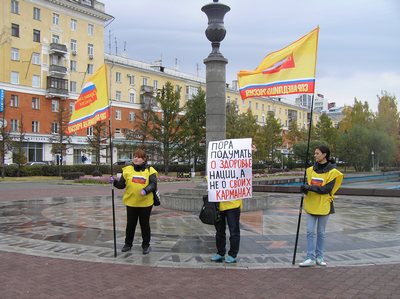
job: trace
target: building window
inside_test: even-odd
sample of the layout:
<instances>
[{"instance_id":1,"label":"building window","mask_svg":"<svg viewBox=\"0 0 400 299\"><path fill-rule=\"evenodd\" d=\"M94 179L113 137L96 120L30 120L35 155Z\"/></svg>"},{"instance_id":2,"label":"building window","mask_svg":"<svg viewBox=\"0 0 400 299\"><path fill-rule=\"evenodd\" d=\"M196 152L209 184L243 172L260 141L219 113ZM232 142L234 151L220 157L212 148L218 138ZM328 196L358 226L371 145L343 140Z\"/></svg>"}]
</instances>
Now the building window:
<instances>
[{"instance_id":1,"label":"building window","mask_svg":"<svg viewBox=\"0 0 400 299\"><path fill-rule=\"evenodd\" d=\"M135 93L129 93L129 99L130 103L135 103Z\"/></svg>"},{"instance_id":2,"label":"building window","mask_svg":"<svg viewBox=\"0 0 400 299\"><path fill-rule=\"evenodd\" d=\"M256 110L258 110L258 103L256 101Z\"/></svg>"},{"instance_id":3,"label":"building window","mask_svg":"<svg viewBox=\"0 0 400 299\"><path fill-rule=\"evenodd\" d=\"M71 39L70 46L72 52L75 52L76 55L77 49L77 40L73 39Z\"/></svg>"},{"instance_id":4,"label":"building window","mask_svg":"<svg viewBox=\"0 0 400 299\"><path fill-rule=\"evenodd\" d=\"M142 81L142 85L147 86L147 83L148 79L144 77Z\"/></svg>"},{"instance_id":5,"label":"building window","mask_svg":"<svg viewBox=\"0 0 400 299\"><path fill-rule=\"evenodd\" d=\"M12 84L19 84L19 73L17 72L11 72L11 76L10 81Z\"/></svg>"},{"instance_id":6,"label":"building window","mask_svg":"<svg viewBox=\"0 0 400 299\"><path fill-rule=\"evenodd\" d=\"M40 86L40 76L36 75L33 75L32 78L32 87L36 87L39 88Z\"/></svg>"},{"instance_id":7,"label":"building window","mask_svg":"<svg viewBox=\"0 0 400 299\"><path fill-rule=\"evenodd\" d=\"M14 132L18 132L19 130L19 121L16 119L11 119L11 131Z\"/></svg>"},{"instance_id":8,"label":"building window","mask_svg":"<svg viewBox=\"0 0 400 299\"><path fill-rule=\"evenodd\" d=\"M117 83L121 83L121 73L120 72L116 72L116 81Z\"/></svg>"},{"instance_id":9,"label":"building window","mask_svg":"<svg viewBox=\"0 0 400 299\"><path fill-rule=\"evenodd\" d=\"M129 121L131 122L135 121L135 112L129 112Z\"/></svg>"},{"instance_id":10,"label":"building window","mask_svg":"<svg viewBox=\"0 0 400 299\"><path fill-rule=\"evenodd\" d=\"M11 35L15 37L19 37L19 25L17 24L12 23L11 30Z\"/></svg>"},{"instance_id":11,"label":"building window","mask_svg":"<svg viewBox=\"0 0 400 299\"><path fill-rule=\"evenodd\" d=\"M94 34L94 25L90 24L88 24L88 34L89 36L93 36Z\"/></svg>"},{"instance_id":12,"label":"building window","mask_svg":"<svg viewBox=\"0 0 400 299\"><path fill-rule=\"evenodd\" d=\"M11 60L18 61L19 59L19 49L17 48L11 48Z\"/></svg>"},{"instance_id":13,"label":"building window","mask_svg":"<svg viewBox=\"0 0 400 299\"><path fill-rule=\"evenodd\" d=\"M57 35L53 34L52 37L52 43L60 43L60 39L59 35Z\"/></svg>"},{"instance_id":14,"label":"building window","mask_svg":"<svg viewBox=\"0 0 400 299\"><path fill-rule=\"evenodd\" d=\"M10 103L10 107L19 107L19 99L18 95L11 95Z\"/></svg>"},{"instance_id":15,"label":"building window","mask_svg":"<svg viewBox=\"0 0 400 299\"><path fill-rule=\"evenodd\" d=\"M39 65L40 65L40 54L38 53L33 53L32 56L32 64Z\"/></svg>"},{"instance_id":16,"label":"building window","mask_svg":"<svg viewBox=\"0 0 400 299\"><path fill-rule=\"evenodd\" d=\"M34 7L33 10L33 19L38 20L40 20L40 9L36 7Z\"/></svg>"},{"instance_id":17,"label":"building window","mask_svg":"<svg viewBox=\"0 0 400 299\"><path fill-rule=\"evenodd\" d=\"M57 122L53 122L51 125L51 130L52 134L58 134L59 132L59 124Z\"/></svg>"},{"instance_id":18,"label":"building window","mask_svg":"<svg viewBox=\"0 0 400 299\"><path fill-rule=\"evenodd\" d=\"M132 85L136 84L134 83L135 77L134 75L128 75L129 84Z\"/></svg>"},{"instance_id":19,"label":"building window","mask_svg":"<svg viewBox=\"0 0 400 299\"><path fill-rule=\"evenodd\" d=\"M40 31L35 29L33 29L33 41L36 42L40 42Z\"/></svg>"},{"instance_id":20,"label":"building window","mask_svg":"<svg viewBox=\"0 0 400 299\"><path fill-rule=\"evenodd\" d=\"M38 133L39 131L39 121L32 121L32 132L34 133Z\"/></svg>"},{"instance_id":21,"label":"building window","mask_svg":"<svg viewBox=\"0 0 400 299\"><path fill-rule=\"evenodd\" d=\"M73 19L71 19L70 26L70 27L72 31L76 31L77 29L77 20Z\"/></svg>"},{"instance_id":22,"label":"building window","mask_svg":"<svg viewBox=\"0 0 400 299\"><path fill-rule=\"evenodd\" d=\"M77 92L77 85L76 81L70 81L70 92Z\"/></svg>"},{"instance_id":23,"label":"building window","mask_svg":"<svg viewBox=\"0 0 400 299\"><path fill-rule=\"evenodd\" d=\"M32 100L32 109L39 110L40 108L40 99L38 98L33 97Z\"/></svg>"},{"instance_id":24,"label":"building window","mask_svg":"<svg viewBox=\"0 0 400 299\"><path fill-rule=\"evenodd\" d=\"M250 100L248 103L248 108L251 109L252 107L252 102Z\"/></svg>"},{"instance_id":25,"label":"building window","mask_svg":"<svg viewBox=\"0 0 400 299\"><path fill-rule=\"evenodd\" d=\"M88 55L89 55L93 56L94 54L94 48L93 44L88 44Z\"/></svg>"},{"instance_id":26,"label":"building window","mask_svg":"<svg viewBox=\"0 0 400 299\"><path fill-rule=\"evenodd\" d=\"M59 14L53 13L53 17L52 19L53 25L59 25L59 18L60 18Z\"/></svg>"},{"instance_id":27,"label":"building window","mask_svg":"<svg viewBox=\"0 0 400 299\"><path fill-rule=\"evenodd\" d=\"M59 101L57 100L52 100L52 112L58 112L59 110Z\"/></svg>"},{"instance_id":28,"label":"building window","mask_svg":"<svg viewBox=\"0 0 400 299\"><path fill-rule=\"evenodd\" d=\"M115 113L115 119L117 120L121 120L121 110L116 110Z\"/></svg>"},{"instance_id":29,"label":"building window","mask_svg":"<svg viewBox=\"0 0 400 299\"><path fill-rule=\"evenodd\" d=\"M93 136L93 127L88 127L87 130L87 136Z\"/></svg>"},{"instance_id":30,"label":"building window","mask_svg":"<svg viewBox=\"0 0 400 299\"><path fill-rule=\"evenodd\" d=\"M11 12L15 14L19 14L19 1L15 0L11 0Z\"/></svg>"},{"instance_id":31,"label":"building window","mask_svg":"<svg viewBox=\"0 0 400 299\"><path fill-rule=\"evenodd\" d=\"M93 64L88 64L87 67L87 73L89 74L93 74L94 71Z\"/></svg>"},{"instance_id":32,"label":"building window","mask_svg":"<svg viewBox=\"0 0 400 299\"><path fill-rule=\"evenodd\" d=\"M115 101L116 100L117 101L121 101L121 91L116 91Z\"/></svg>"},{"instance_id":33,"label":"building window","mask_svg":"<svg viewBox=\"0 0 400 299\"><path fill-rule=\"evenodd\" d=\"M76 72L77 70L77 61L73 60L71 60L70 63L70 71L72 72Z\"/></svg>"},{"instance_id":34,"label":"building window","mask_svg":"<svg viewBox=\"0 0 400 299\"><path fill-rule=\"evenodd\" d=\"M74 109L74 105L75 107L74 103L70 103L70 113L73 113Z\"/></svg>"},{"instance_id":35,"label":"building window","mask_svg":"<svg viewBox=\"0 0 400 299\"><path fill-rule=\"evenodd\" d=\"M153 82L153 87L155 91L158 89L158 82L159 81L155 80Z\"/></svg>"}]
</instances>

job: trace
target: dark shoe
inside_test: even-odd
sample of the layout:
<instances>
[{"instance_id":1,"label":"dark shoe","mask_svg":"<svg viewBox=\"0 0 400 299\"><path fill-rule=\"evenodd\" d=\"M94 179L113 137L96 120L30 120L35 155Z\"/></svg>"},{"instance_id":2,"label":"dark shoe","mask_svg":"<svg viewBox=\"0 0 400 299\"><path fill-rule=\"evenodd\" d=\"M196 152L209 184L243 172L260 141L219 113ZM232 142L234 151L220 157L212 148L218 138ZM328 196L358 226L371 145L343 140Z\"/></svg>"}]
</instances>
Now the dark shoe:
<instances>
[{"instance_id":1,"label":"dark shoe","mask_svg":"<svg viewBox=\"0 0 400 299\"><path fill-rule=\"evenodd\" d=\"M144 255L149 254L149 253L151 249L151 247L149 246L144 248L143 249L143 253Z\"/></svg>"},{"instance_id":2,"label":"dark shoe","mask_svg":"<svg viewBox=\"0 0 400 299\"><path fill-rule=\"evenodd\" d=\"M131 250L132 246L127 245L125 244L121 250L121 252L126 252Z\"/></svg>"}]
</instances>

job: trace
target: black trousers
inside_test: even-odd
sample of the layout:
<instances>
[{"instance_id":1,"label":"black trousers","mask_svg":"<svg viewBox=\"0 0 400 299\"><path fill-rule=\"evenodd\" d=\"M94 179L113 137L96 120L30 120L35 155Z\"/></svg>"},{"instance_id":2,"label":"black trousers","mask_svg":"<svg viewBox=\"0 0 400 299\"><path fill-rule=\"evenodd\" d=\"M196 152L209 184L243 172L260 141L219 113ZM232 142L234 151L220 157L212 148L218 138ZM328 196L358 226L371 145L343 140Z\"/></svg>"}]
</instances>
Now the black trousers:
<instances>
[{"instance_id":1,"label":"black trousers","mask_svg":"<svg viewBox=\"0 0 400 299\"><path fill-rule=\"evenodd\" d=\"M240 239L240 229L239 225L240 215L240 208L233 209L227 210L220 212L221 216L221 220L215 224L216 232L216 244L217 250L219 255L224 256L226 252L226 223L227 221L230 233L230 248L228 252L228 255L236 258L239 251Z\"/></svg>"},{"instance_id":2,"label":"black trousers","mask_svg":"<svg viewBox=\"0 0 400 299\"><path fill-rule=\"evenodd\" d=\"M126 206L127 214L126 236L125 240L125 244L131 246L133 242L138 219L140 224L142 236L142 248L147 248L150 244L151 233L150 226L150 217L151 211L153 206L147 207L132 207Z\"/></svg>"}]
</instances>

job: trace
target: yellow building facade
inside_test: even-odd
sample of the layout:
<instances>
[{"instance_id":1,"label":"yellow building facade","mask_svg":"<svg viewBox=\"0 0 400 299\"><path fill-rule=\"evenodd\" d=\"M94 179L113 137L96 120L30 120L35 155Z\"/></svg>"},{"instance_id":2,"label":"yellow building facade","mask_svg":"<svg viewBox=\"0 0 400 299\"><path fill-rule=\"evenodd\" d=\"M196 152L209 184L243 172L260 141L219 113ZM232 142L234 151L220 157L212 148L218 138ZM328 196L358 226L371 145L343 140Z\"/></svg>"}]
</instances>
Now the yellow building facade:
<instances>
[{"instance_id":1,"label":"yellow building facade","mask_svg":"<svg viewBox=\"0 0 400 299\"><path fill-rule=\"evenodd\" d=\"M87 137L91 135L93 130L82 131L70 137L64 153L55 153L53 149L54 137L61 132L57 120L62 110L68 118L87 78L105 62L107 66L112 127L115 144L134 144L135 141L127 140L125 134L138 125L138 115L148 103L152 103L157 111L155 100L157 92L168 80L180 91L182 108L197 92L198 88L206 89L205 78L187 74L172 68L164 67L161 61L151 64L145 63L122 56L104 54L104 27L114 18L105 12L104 3L92 0L0 0L1 7L0 16L0 94L4 94L4 111L0 113L0 118L5 120L2 124L15 140L23 130L24 136L24 147L28 162L43 161L55 163L74 164L82 163L81 158L85 154L89 162L94 160L88 148ZM282 126L284 135L292 122L296 122L299 128L308 128L308 113L307 109L280 98L255 98L242 101L235 84L226 88L226 103L235 103L239 113L244 113L250 108L260 125L264 125L269 113L273 113ZM131 158L128 153L116 147L112 153L114 161ZM5 163L12 163L12 154L9 150L6 156ZM109 162L106 158L102 158L101 163ZM290 148L289 144L284 144L282 148ZM319 119L316 113L314 123Z\"/></svg>"},{"instance_id":2,"label":"yellow building facade","mask_svg":"<svg viewBox=\"0 0 400 299\"><path fill-rule=\"evenodd\" d=\"M4 95L4 106L3 117L6 121L6 128L15 139L22 130L25 135L24 147L27 154L27 162L37 161L58 162L63 159L63 163L70 164L77 162L81 154L78 146L67 148L65 153L53 153L52 148L52 141L59 132L60 126L57 122L61 109L68 117L85 81L104 61L104 25L114 18L104 12L104 3L92 0L37 0L33 1L25 0L0 0L1 7L0 28L0 88ZM71 137L69 143L78 145L85 143L86 133ZM12 158L8 152L6 164Z\"/></svg>"}]
</instances>

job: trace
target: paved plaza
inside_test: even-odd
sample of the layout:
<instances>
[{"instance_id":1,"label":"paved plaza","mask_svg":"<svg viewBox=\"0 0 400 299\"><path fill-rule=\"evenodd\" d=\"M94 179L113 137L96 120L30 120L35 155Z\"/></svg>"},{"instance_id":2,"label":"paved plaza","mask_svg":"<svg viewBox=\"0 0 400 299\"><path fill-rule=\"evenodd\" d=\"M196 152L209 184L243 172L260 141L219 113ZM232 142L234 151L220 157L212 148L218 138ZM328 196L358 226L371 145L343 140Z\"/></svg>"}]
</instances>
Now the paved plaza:
<instances>
[{"instance_id":1,"label":"paved plaza","mask_svg":"<svg viewBox=\"0 0 400 299\"><path fill-rule=\"evenodd\" d=\"M56 182L38 182L0 183L0 281L4 282L0 298L112 298L120 295L129 298L350 298L400 298L398 281L400 274L400 202L398 197L374 197L338 196L335 203L336 214L331 216L327 227L326 258L329 267L323 268L301 269L296 266L305 256L305 213L302 221L295 267L292 262L299 208L300 194L269 193L256 194L268 200L268 209L259 211L243 212L241 216L241 244L237 264L211 263L209 258L215 251L214 228L199 221L197 212L186 212L154 207L151 219L152 238L151 242L152 252L147 256L142 255L140 229L137 230L132 251L125 253L119 252L124 243L125 209L121 202L122 191L115 189L117 257L114 257L111 187L107 186L67 184ZM173 192L181 188L194 188L198 182L190 181L175 183L159 183L161 193Z\"/></svg>"}]
</instances>

